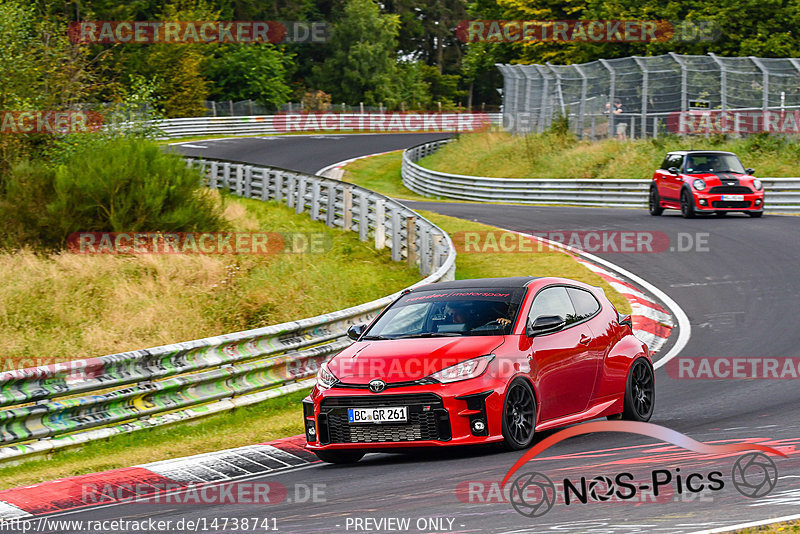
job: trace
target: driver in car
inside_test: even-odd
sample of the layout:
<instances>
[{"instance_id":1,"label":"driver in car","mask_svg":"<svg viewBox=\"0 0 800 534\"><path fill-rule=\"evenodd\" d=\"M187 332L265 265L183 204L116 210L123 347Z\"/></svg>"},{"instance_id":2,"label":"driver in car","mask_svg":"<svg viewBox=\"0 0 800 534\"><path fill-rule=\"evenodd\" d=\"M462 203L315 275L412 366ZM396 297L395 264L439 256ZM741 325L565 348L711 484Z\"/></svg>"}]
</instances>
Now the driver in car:
<instances>
[{"instance_id":1,"label":"driver in car","mask_svg":"<svg viewBox=\"0 0 800 534\"><path fill-rule=\"evenodd\" d=\"M451 302L446 305L445 313L450 320L451 324L467 324L469 321L469 312L466 305L460 302ZM511 320L502 316L493 320L503 326L511 325Z\"/></svg>"}]
</instances>

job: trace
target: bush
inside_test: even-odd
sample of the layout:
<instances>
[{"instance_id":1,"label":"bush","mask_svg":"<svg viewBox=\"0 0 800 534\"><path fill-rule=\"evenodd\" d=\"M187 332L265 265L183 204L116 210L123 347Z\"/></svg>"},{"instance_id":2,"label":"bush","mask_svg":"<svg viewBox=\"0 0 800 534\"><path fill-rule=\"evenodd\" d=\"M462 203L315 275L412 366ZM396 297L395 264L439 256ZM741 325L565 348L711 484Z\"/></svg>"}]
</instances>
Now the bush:
<instances>
[{"instance_id":1,"label":"bush","mask_svg":"<svg viewBox=\"0 0 800 534\"><path fill-rule=\"evenodd\" d=\"M16 165L5 181L0 202L0 226L8 238L1 245L16 247L27 245L45 248L62 248L69 234L79 231L144 232L216 231L226 227L220 204L202 185L199 170L187 168L181 156L163 153L157 144L147 140L131 138L112 138L79 146L60 164L52 166L36 161L25 161Z\"/></svg>"}]
</instances>

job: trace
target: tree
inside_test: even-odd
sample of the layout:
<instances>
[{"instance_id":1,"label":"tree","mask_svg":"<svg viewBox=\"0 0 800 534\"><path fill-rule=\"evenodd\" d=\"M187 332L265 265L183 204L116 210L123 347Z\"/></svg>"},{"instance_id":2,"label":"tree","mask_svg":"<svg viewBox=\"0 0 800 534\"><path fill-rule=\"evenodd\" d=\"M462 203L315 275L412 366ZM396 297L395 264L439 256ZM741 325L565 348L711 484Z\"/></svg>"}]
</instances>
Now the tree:
<instances>
[{"instance_id":1,"label":"tree","mask_svg":"<svg viewBox=\"0 0 800 534\"><path fill-rule=\"evenodd\" d=\"M209 62L208 75L213 84L212 96L225 100L256 100L260 105L276 108L288 101L291 93L288 81L291 72L293 55L283 52L273 45L268 43L222 45L218 49L213 60Z\"/></svg>"},{"instance_id":2,"label":"tree","mask_svg":"<svg viewBox=\"0 0 800 534\"><path fill-rule=\"evenodd\" d=\"M393 98L393 85L396 78L397 67L395 58L399 25L399 18L395 15L381 15L379 5L373 0L349 0L345 6L342 15L334 25L333 32L329 45L330 55L314 73L314 81L316 85L332 95L334 102L347 102L354 104L362 101L369 105L377 105Z\"/></svg>"}]
</instances>

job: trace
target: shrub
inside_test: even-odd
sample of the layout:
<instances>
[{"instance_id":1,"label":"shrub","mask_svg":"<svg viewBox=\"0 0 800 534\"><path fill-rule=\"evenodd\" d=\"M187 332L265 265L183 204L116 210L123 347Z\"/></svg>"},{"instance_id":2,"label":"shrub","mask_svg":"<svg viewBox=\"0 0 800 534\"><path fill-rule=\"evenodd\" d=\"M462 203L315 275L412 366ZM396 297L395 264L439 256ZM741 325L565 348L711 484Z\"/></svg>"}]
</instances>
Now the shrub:
<instances>
[{"instance_id":1,"label":"shrub","mask_svg":"<svg viewBox=\"0 0 800 534\"><path fill-rule=\"evenodd\" d=\"M79 146L58 165L49 166L45 163L26 161L16 165L4 185L1 202L0 227L6 229L6 246L62 247L70 233L80 231L144 232L213 231L223 229L225 224L220 203L202 185L200 171L188 168L180 156L164 153L154 142L133 138L112 138Z\"/></svg>"}]
</instances>

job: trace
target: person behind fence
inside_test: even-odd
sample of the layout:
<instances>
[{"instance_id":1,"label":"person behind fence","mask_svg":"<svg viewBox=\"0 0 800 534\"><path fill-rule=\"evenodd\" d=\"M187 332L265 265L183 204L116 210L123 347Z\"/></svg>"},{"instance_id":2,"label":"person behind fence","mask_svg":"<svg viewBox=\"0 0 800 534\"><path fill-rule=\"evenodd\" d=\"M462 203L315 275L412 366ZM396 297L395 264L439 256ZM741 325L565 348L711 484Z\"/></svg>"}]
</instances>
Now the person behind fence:
<instances>
[{"instance_id":1,"label":"person behind fence","mask_svg":"<svg viewBox=\"0 0 800 534\"><path fill-rule=\"evenodd\" d=\"M624 142L627 138L626 133L627 127L627 123L623 122L621 115L623 112L621 101L619 99L615 99L614 103L614 107L613 114L621 116L617 119L615 127L617 139Z\"/></svg>"}]
</instances>

